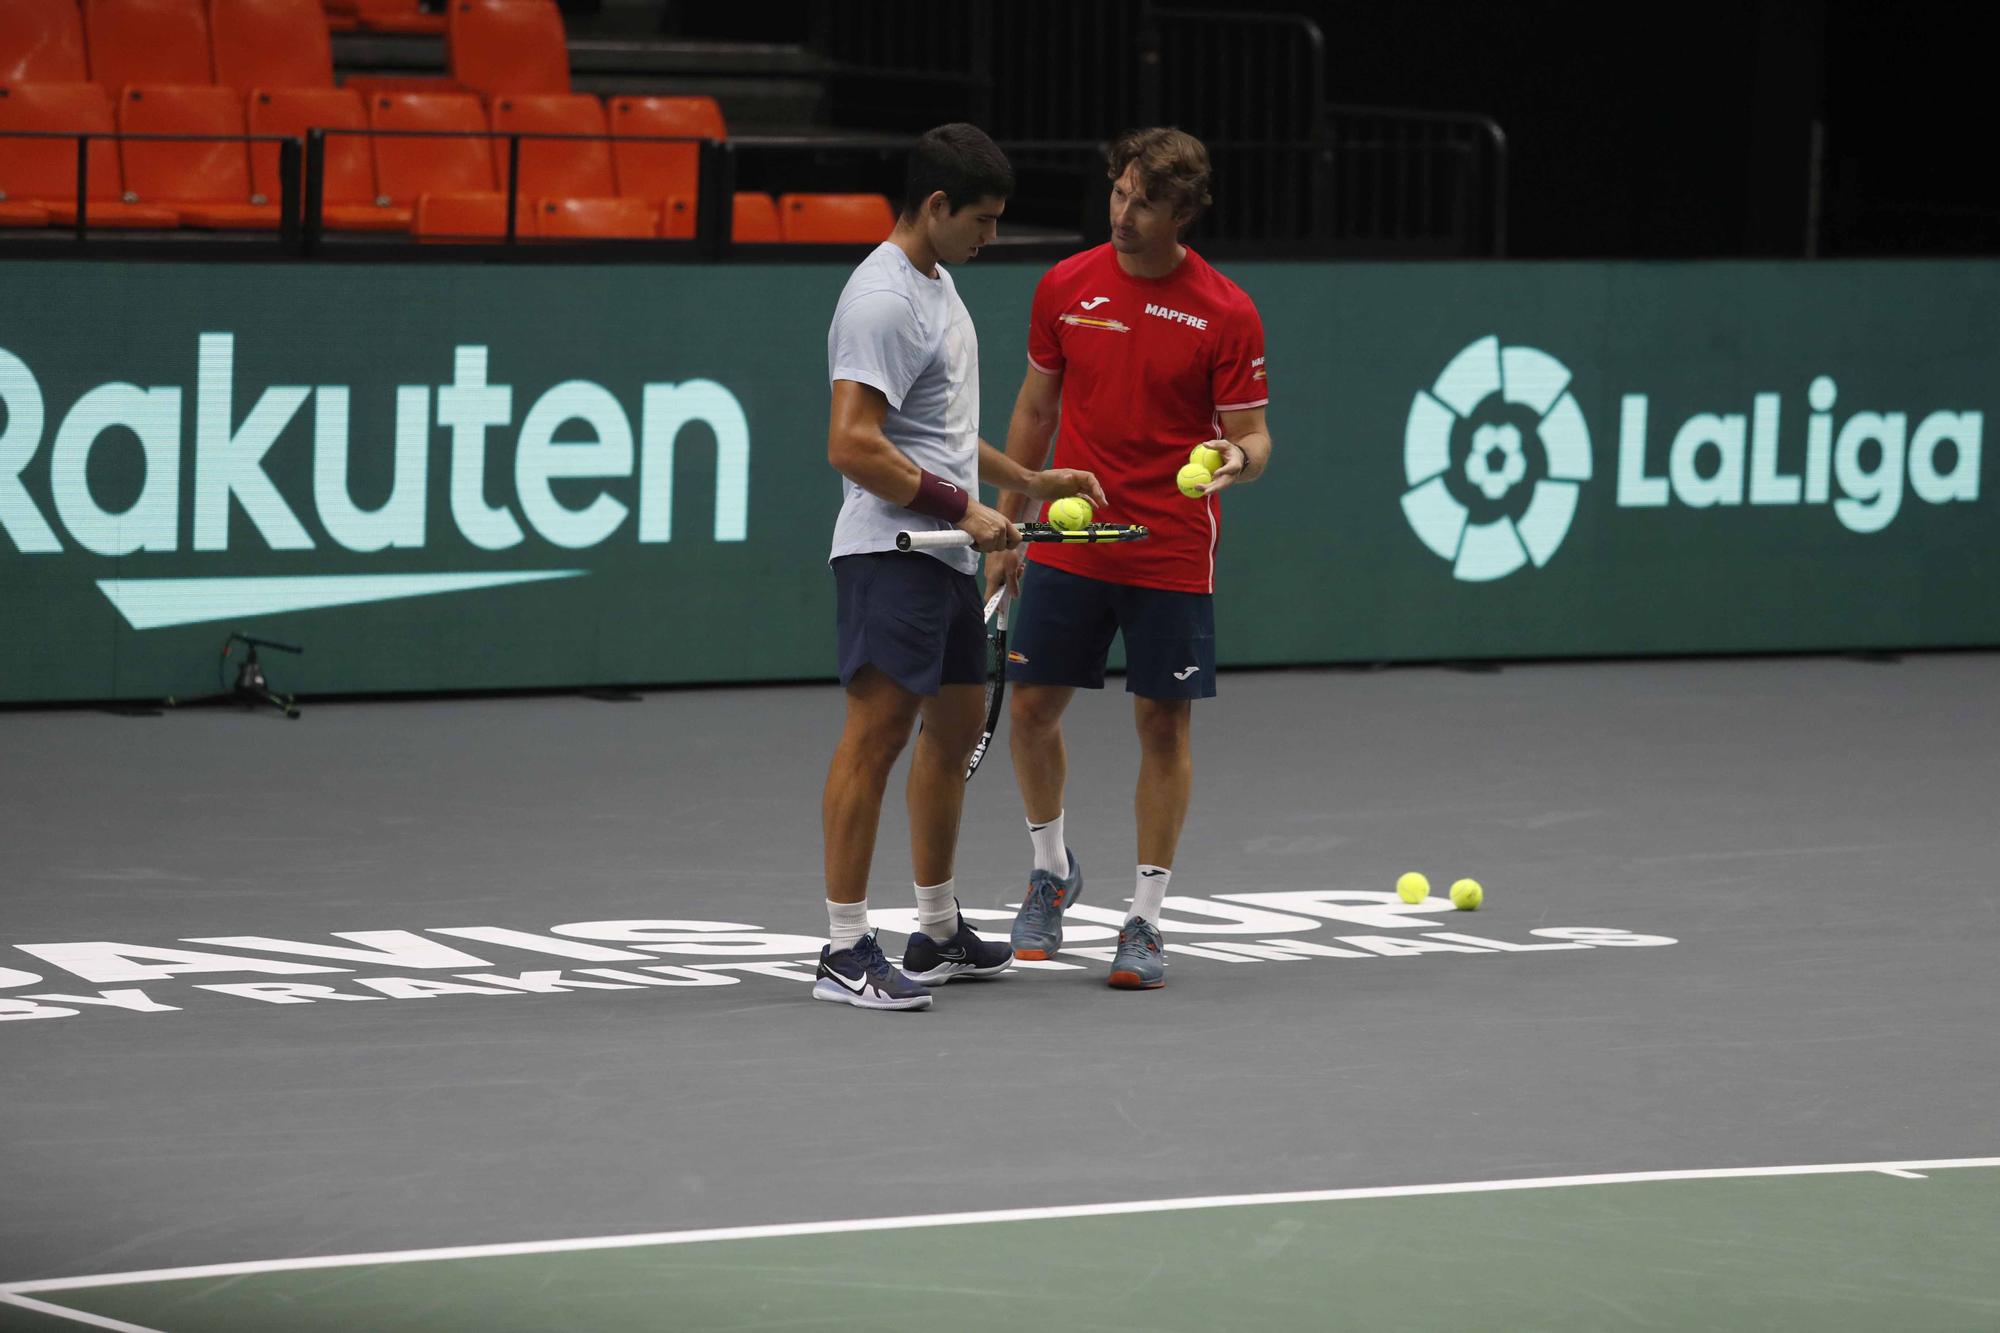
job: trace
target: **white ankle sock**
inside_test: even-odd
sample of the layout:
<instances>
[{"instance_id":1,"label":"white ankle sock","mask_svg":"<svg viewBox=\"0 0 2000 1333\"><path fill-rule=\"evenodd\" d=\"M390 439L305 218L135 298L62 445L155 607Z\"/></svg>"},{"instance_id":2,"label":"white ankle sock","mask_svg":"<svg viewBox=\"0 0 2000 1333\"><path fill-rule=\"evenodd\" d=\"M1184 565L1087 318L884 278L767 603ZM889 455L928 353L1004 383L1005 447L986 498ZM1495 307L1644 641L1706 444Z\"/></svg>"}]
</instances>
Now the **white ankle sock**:
<instances>
[{"instance_id":1,"label":"white ankle sock","mask_svg":"<svg viewBox=\"0 0 2000 1333\"><path fill-rule=\"evenodd\" d=\"M1064 834L1064 816L1060 811L1053 820L1039 826L1029 820L1028 827L1033 842L1035 868L1063 877L1068 876L1068 864Z\"/></svg>"},{"instance_id":2,"label":"white ankle sock","mask_svg":"<svg viewBox=\"0 0 2000 1333\"><path fill-rule=\"evenodd\" d=\"M829 924L830 947L835 953L850 948L869 930L867 902L865 898L858 903L838 903L831 900L826 901Z\"/></svg>"},{"instance_id":3,"label":"white ankle sock","mask_svg":"<svg viewBox=\"0 0 2000 1333\"><path fill-rule=\"evenodd\" d=\"M1158 926L1164 900L1172 874L1170 869L1148 864L1138 864L1131 914L1145 919Z\"/></svg>"},{"instance_id":4,"label":"white ankle sock","mask_svg":"<svg viewBox=\"0 0 2000 1333\"><path fill-rule=\"evenodd\" d=\"M935 886L915 886L919 918L919 931L938 942L946 941L956 932L959 911L955 895L955 877Z\"/></svg>"}]
</instances>

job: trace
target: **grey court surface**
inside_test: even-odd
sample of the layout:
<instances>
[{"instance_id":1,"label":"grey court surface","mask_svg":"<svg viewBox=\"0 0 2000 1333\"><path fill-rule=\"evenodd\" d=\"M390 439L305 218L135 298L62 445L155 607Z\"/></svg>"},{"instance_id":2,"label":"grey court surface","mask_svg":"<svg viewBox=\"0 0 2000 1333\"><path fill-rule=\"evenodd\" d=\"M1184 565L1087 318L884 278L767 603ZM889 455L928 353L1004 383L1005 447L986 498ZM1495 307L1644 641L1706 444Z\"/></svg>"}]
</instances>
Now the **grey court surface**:
<instances>
[{"instance_id":1,"label":"grey court surface","mask_svg":"<svg viewBox=\"0 0 2000 1333\"><path fill-rule=\"evenodd\" d=\"M2000 1328L2000 1172L1970 1168L1710 1181L1704 1173L1777 1166L1987 1161L2000 1152L1995 793L2000 791L2000 656L1938 653L1889 662L1823 658L1235 674L1197 717L1197 805L1175 870L1165 991L1110 992L1097 956L1132 876L1130 708L1115 688L1073 710L1068 825L1087 883L1069 964L944 988L928 1014L873 1014L808 1000L821 911L817 795L840 719L833 687L654 692L631 704L568 697L317 705L300 721L219 712L137 719L81 710L0 713L0 1296L34 1281L206 1265L725 1228L768 1228L725 1243L798 1246L795 1224L1075 1206L1076 1214L902 1233L892 1250L748 1254L676 1245L658 1266L540 1272L462 1271L423 1292L350 1278L272 1292L245 1278L99 1297L100 1328L840 1327L905 1321L938 1299L964 1327L1005 1326L1008 1306L1048 1328L1230 1327L1201 1302L1226 1297L1246 1327L1331 1327L1334 1300L1390 1273L1402 1295L1351 1327L1875 1327ZM1547 1195L1619 1201L1545 1217L1534 1191L1332 1202L1137 1215L1112 1237L1090 1204L1623 1174L1692 1172L1698 1178ZM961 849L960 899L1003 929L1029 850L1004 750L974 782ZM1403 869L1486 884L1484 910L1404 909L1391 888ZM876 909L910 909L901 803L892 786L871 895ZM623 1292L619 1313L549 1313L536 1295ZM74 1326L0 1301L0 1329ZM1039 1308L1066 1281L1083 1303Z\"/></svg>"}]
</instances>

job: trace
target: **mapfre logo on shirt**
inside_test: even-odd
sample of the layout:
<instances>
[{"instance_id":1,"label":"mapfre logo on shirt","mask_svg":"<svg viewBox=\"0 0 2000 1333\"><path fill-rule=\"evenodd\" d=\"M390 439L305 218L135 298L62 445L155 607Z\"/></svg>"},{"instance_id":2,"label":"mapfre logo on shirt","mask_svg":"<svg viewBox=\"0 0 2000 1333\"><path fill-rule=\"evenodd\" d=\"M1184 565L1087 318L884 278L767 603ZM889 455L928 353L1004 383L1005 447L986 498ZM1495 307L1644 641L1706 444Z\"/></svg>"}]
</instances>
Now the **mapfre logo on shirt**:
<instances>
[{"instance_id":1,"label":"mapfre logo on shirt","mask_svg":"<svg viewBox=\"0 0 2000 1333\"><path fill-rule=\"evenodd\" d=\"M1148 303L1145 307L1145 314L1181 324L1200 330L1206 330L1208 326L1208 319L1193 315L1158 304Z\"/></svg>"}]
</instances>

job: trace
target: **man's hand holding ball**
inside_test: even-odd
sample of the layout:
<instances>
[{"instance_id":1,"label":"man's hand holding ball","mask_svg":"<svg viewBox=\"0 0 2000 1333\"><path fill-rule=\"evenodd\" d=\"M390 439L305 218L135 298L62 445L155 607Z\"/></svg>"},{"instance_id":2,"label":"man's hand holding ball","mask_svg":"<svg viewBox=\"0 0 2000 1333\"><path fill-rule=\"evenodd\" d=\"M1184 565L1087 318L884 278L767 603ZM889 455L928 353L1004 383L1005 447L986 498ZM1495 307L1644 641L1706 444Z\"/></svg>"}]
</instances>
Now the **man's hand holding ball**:
<instances>
[{"instance_id":1,"label":"man's hand holding ball","mask_svg":"<svg viewBox=\"0 0 2000 1333\"><path fill-rule=\"evenodd\" d=\"M1195 446L1190 453L1188 464L1182 468L1176 479L1181 492L1191 498L1205 498L1229 487L1241 473L1244 463L1244 456L1241 450L1226 439L1217 439Z\"/></svg>"}]
</instances>

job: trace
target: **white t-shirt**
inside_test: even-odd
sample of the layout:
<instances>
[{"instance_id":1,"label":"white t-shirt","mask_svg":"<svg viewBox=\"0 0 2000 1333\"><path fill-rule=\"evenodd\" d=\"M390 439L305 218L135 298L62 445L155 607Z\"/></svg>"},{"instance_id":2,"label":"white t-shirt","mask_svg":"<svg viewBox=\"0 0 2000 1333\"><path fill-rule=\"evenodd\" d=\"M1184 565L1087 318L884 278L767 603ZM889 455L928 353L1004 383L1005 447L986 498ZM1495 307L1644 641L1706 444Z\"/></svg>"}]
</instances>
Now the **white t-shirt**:
<instances>
[{"instance_id":1,"label":"white t-shirt","mask_svg":"<svg viewBox=\"0 0 2000 1333\"><path fill-rule=\"evenodd\" d=\"M880 390L889 402L883 432L912 462L977 497L979 389L977 339L973 324L947 270L939 264L937 278L925 277L894 242L883 242L856 268L840 296L828 335L829 379L859 382ZM950 525L873 495L844 478L844 499L835 527L830 557L895 549L897 532L947 529ZM968 574L977 569L979 555L967 547L926 552Z\"/></svg>"}]
</instances>

